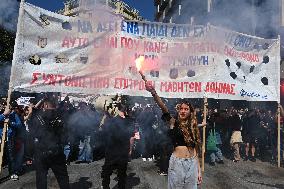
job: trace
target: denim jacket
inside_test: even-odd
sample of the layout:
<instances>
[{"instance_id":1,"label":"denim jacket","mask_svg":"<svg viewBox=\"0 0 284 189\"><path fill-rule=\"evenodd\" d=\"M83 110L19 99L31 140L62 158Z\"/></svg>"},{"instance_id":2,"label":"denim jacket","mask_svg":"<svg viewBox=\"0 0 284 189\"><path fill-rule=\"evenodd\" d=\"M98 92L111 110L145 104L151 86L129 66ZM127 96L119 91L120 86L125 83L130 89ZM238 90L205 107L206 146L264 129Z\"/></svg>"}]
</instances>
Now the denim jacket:
<instances>
[{"instance_id":1,"label":"denim jacket","mask_svg":"<svg viewBox=\"0 0 284 189\"><path fill-rule=\"evenodd\" d=\"M8 138L9 138L15 134L17 128L23 127L22 121L21 120L19 116L19 115L16 114L16 112L11 112L9 115L9 124L7 134L8 132ZM2 113L0 116L0 130L1 136L2 138L2 133L4 125L5 116Z\"/></svg>"}]
</instances>

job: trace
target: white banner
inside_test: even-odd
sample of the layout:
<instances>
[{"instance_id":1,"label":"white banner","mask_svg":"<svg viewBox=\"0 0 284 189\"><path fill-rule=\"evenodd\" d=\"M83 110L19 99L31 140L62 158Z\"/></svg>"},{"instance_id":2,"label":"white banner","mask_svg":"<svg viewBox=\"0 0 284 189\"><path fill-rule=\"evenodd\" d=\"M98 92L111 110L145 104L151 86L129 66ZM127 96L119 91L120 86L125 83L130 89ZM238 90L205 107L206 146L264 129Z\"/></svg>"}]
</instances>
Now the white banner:
<instances>
[{"instance_id":1,"label":"white banner","mask_svg":"<svg viewBox=\"0 0 284 189\"><path fill-rule=\"evenodd\" d=\"M280 39L263 39L226 30L212 26L202 26L182 25L162 23L126 21L105 7L82 11L78 17L68 17L53 13L29 4L25 4L21 27L16 42L18 46L15 52L13 63L13 77L12 82L13 90L24 92L55 92L93 94L109 94L113 95L119 93L134 96L150 96L149 92L145 91L144 83L135 66L135 59L141 55L147 58L142 68L147 80L153 84L161 97L172 98L202 98L206 95L208 98L255 101L279 101L280 97L279 87L280 72Z\"/></svg>"}]
</instances>

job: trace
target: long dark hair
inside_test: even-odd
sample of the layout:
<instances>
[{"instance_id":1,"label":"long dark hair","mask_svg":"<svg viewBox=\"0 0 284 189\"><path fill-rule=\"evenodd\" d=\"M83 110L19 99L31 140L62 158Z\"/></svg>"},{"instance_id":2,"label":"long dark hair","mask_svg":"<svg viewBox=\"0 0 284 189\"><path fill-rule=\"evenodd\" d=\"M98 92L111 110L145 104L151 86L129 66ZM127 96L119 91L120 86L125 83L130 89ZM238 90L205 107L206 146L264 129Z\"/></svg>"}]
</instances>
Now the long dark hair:
<instances>
[{"instance_id":1,"label":"long dark hair","mask_svg":"<svg viewBox=\"0 0 284 189\"><path fill-rule=\"evenodd\" d=\"M178 124L183 134L184 139L187 146L191 146L191 144L195 144L195 146L198 152L199 153L201 145L201 141L200 134L199 130L196 116L195 111L193 107L189 102L185 101L180 101L182 102L177 105L177 111L179 111L180 106L183 104L189 106L190 112L190 114L187 119L187 123L186 125L182 125L180 121L181 120L178 120Z\"/></svg>"}]
</instances>

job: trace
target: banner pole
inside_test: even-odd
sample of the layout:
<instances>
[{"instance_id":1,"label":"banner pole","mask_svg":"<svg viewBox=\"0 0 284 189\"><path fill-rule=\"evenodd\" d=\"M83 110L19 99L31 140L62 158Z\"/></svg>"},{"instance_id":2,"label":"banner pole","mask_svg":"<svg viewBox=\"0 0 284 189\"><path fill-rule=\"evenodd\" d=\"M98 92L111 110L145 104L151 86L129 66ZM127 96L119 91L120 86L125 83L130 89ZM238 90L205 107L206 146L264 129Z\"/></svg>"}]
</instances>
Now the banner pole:
<instances>
[{"instance_id":1,"label":"banner pole","mask_svg":"<svg viewBox=\"0 0 284 189\"><path fill-rule=\"evenodd\" d=\"M280 143L280 120L281 112L280 107L281 109L280 104L278 104L277 117L277 126L278 124L277 133L277 156L278 154L277 160L277 164L280 169L280 158L281 160L280 156L281 154Z\"/></svg>"},{"instance_id":2,"label":"banner pole","mask_svg":"<svg viewBox=\"0 0 284 189\"><path fill-rule=\"evenodd\" d=\"M13 66L15 59L15 52L18 47L18 42L17 40L20 34L22 26L21 20L22 20L24 12L24 8L23 8L25 1L26 0L21 0L20 4L18 20L17 27L17 31L15 41L14 49L14 53L11 70L9 85L8 93L7 96L6 109L9 108L10 103L11 99L12 87L12 82L11 82L13 78ZM2 167L3 159L4 149L6 138L7 131L8 127L9 118L6 118L4 122L2 133L0 152L0 175L2 171Z\"/></svg>"},{"instance_id":3,"label":"banner pole","mask_svg":"<svg viewBox=\"0 0 284 189\"><path fill-rule=\"evenodd\" d=\"M202 147L202 172L204 172L205 168L205 152L206 136L206 124L203 128L203 132ZM203 123L207 124L206 123L207 111L207 97L205 97L204 100L204 104L203 117L204 115L203 119Z\"/></svg>"},{"instance_id":4,"label":"banner pole","mask_svg":"<svg viewBox=\"0 0 284 189\"><path fill-rule=\"evenodd\" d=\"M281 152L281 127L280 122L281 114L283 114L283 107L282 107L280 103L280 99L279 97L278 103L278 107L277 112L278 110L277 125L277 162L278 168L280 168ZM280 98L280 76L281 78L280 73L280 64L278 64L278 81L279 91L278 89L279 96ZM278 35L278 40L279 50L280 48L280 37L282 36ZM284 116L284 115L281 115L283 116Z\"/></svg>"}]
</instances>

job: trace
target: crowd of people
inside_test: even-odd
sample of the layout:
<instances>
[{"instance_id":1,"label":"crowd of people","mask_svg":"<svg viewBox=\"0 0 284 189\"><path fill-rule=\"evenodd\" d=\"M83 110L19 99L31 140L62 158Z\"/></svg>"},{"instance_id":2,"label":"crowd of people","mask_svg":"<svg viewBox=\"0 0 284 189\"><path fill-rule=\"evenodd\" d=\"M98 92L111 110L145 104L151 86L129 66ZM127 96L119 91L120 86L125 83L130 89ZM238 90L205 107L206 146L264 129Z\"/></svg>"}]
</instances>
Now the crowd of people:
<instances>
[{"instance_id":1,"label":"crowd of people","mask_svg":"<svg viewBox=\"0 0 284 189\"><path fill-rule=\"evenodd\" d=\"M222 151L225 151L226 155L230 157L235 162L239 162L240 160L256 162L256 158L257 158L263 161L269 161L272 163L276 163L277 155L277 113L270 110L250 109L252 110L244 109L234 109L233 107L228 110L209 110L209 114L207 118L209 124L207 128L208 133L213 130L216 138L217 148L214 152L208 151L210 159L210 165L214 166L217 161L223 163L223 156ZM284 115L282 106L278 106L282 117ZM283 161L283 148L281 144L281 149L282 153L281 158ZM282 125L281 127L281 141L283 136ZM206 135L210 137L210 134Z\"/></svg>"},{"instance_id":2,"label":"crowd of people","mask_svg":"<svg viewBox=\"0 0 284 189\"><path fill-rule=\"evenodd\" d=\"M70 102L68 96L62 101L58 101L58 97L53 94L45 94L31 102L29 106L20 106L14 100L7 107L5 101L1 101L0 128L1 134L5 120L9 119L4 154L4 165L8 166L10 176L12 180L18 180L20 175L24 174L26 166L33 166L36 171L37 183L37 188L43 189L47 187L47 172L50 167L57 178L60 188L69 188L69 180L67 167L70 162L81 163L88 163L105 158L105 162L102 168L102 188L109 188L110 176L114 169L118 169L119 188L125 188L127 163L133 159L141 158L141 161L158 161L159 174L164 176L168 175L169 188L176 188L180 185L179 180L186 178L186 182L193 188L202 181L198 157L201 153L201 130L206 126L206 152L207 162L212 166L219 164L224 164L224 157L238 163L242 160L254 162L258 159L275 163L277 158L277 113L270 110L248 109L237 109L233 107L226 109L208 109L205 125L203 117L203 110L183 100L173 107L165 104L150 85L145 87L151 93L156 104L140 106L132 106L123 102L124 96L117 96L110 102L105 102L104 112L98 111L94 105L82 101L76 106ZM281 158L283 162L283 130L281 130ZM281 115L284 115L282 106L280 106ZM191 177L188 171L192 171Z\"/></svg>"}]
</instances>

